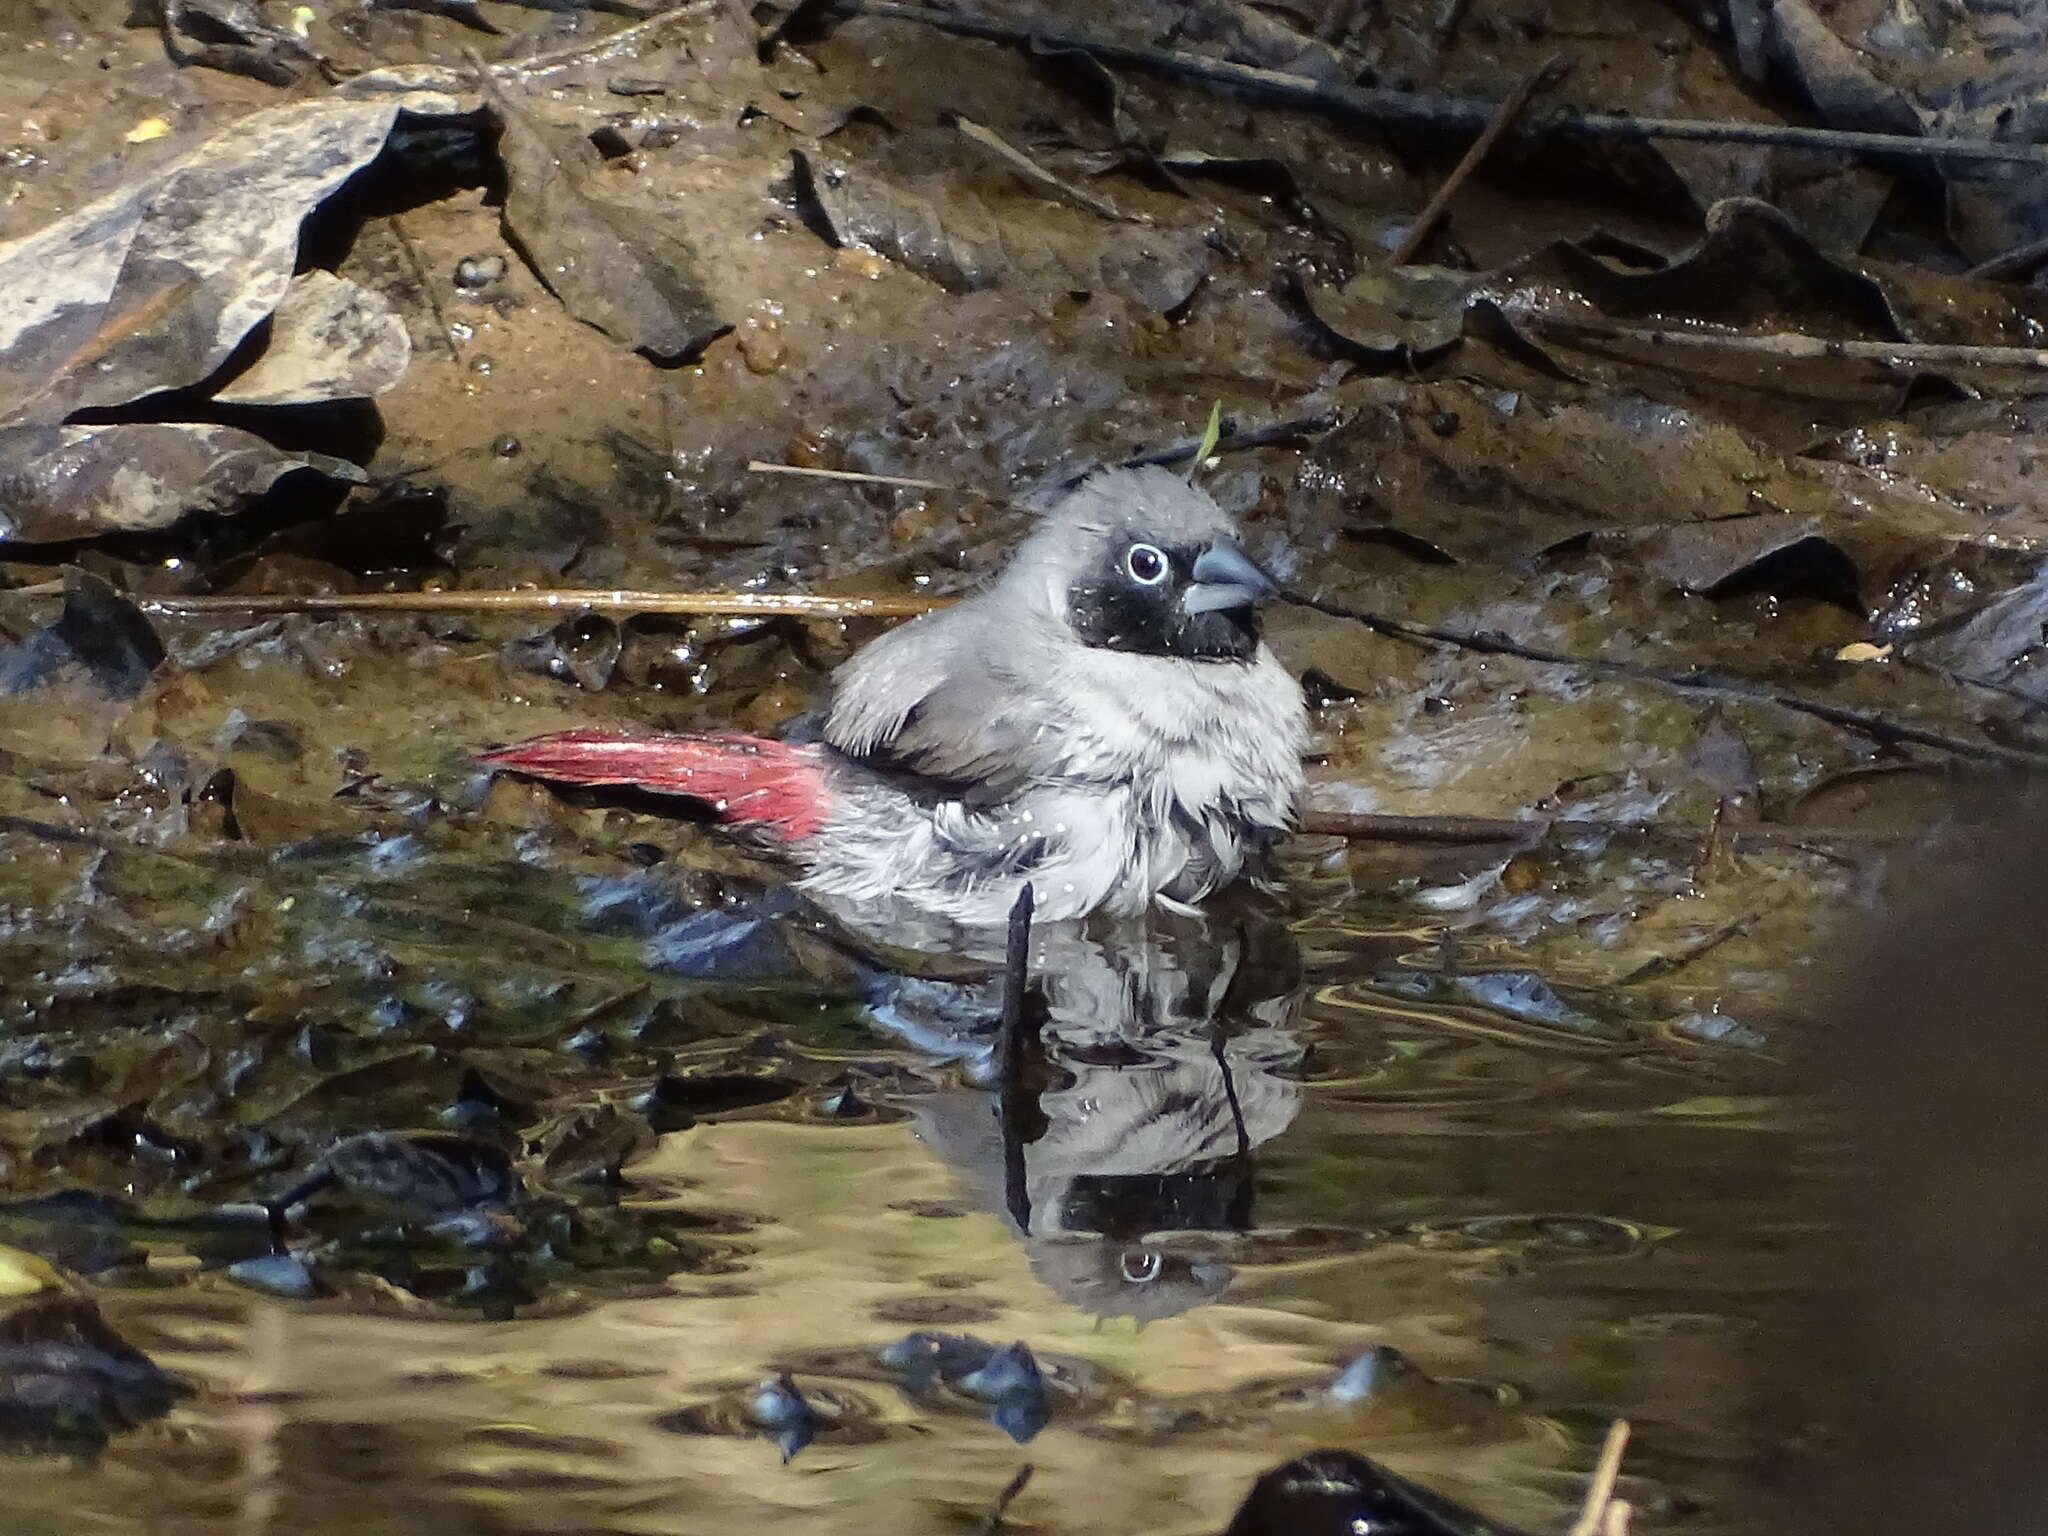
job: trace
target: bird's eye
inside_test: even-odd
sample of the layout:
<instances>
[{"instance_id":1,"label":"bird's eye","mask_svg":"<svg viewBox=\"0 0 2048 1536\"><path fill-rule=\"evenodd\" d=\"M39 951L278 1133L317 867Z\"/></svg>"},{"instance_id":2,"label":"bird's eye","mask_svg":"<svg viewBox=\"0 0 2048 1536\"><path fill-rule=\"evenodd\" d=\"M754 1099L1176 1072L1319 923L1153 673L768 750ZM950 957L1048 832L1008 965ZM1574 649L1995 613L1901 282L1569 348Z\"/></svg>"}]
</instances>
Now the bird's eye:
<instances>
[{"instance_id":1,"label":"bird's eye","mask_svg":"<svg viewBox=\"0 0 2048 1536\"><path fill-rule=\"evenodd\" d=\"M1147 1249L1126 1249L1120 1255L1120 1267L1125 1280L1135 1284L1149 1283L1159 1276L1163 1268L1163 1258L1158 1252Z\"/></svg>"},{"instance_id":2,"label":"bird's eye","mask_svg":"<svg viewBox=\"0 0 2048 1536\"><path fill-rule=\"evenodd\" d=\"M1145 586L1156 586L1164 580L1169 568L1167 558L1155 545L1140 543L1132 545L1126 554L1124 563L1127 572L1133 581Z\"/></svg>"}]
</instances>

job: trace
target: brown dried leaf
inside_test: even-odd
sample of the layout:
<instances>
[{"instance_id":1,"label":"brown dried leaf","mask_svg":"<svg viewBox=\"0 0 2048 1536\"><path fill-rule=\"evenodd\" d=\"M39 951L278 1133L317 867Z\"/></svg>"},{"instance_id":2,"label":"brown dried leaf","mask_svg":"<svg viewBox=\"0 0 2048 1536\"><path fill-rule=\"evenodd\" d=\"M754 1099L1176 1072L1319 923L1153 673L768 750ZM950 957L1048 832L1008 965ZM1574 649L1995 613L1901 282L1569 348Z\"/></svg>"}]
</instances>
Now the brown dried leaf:
<instances>
[{"instance_id":1,"label":"brown dried leaf","mask_svg":"<svg viewBox=\"0 0 2048 1536\"><path fill-rule=\"evenodd\" d=\"M503 211L506 230L543 282L576 317L661 363L687 359L730 328L715 311L699 277L696 256L682 235L643 209L631 209L598 193L592 184L602 172L601 160L587 142L550 128L494 92L494 108L500 124L499 151L509 180Z\"/></svg>"}]
</instances>

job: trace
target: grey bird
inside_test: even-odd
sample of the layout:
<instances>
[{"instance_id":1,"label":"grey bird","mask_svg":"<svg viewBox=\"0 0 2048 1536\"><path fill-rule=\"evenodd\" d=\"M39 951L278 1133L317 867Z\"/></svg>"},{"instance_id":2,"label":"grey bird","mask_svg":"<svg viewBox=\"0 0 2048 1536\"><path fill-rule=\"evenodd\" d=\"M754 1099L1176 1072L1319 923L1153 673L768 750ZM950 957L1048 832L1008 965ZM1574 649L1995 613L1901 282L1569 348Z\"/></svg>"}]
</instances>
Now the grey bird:
<instances>
[{"instance_id":1,"label":"grey bird","mask_svg":"<svg viewBox=\"0 0 2048 1536\"><path fill-rule=\"evenodd\" d=\"M1262 641L1258 610L1276 587L1242 550L1233 524L1208 495L1161 468L1099 472L1043 516L998 577L971 597L913 620L869 644L838 670L815 742L780 742L728 733L631 735L591 730L567 731L482 755L482 763L561 783L630 786L704 801L725 821L762 834L801 868L801 888L837 907L901 910L977 927L1001 923L1027 881L1042 920L1139 913L1155 902L1185 909L1253 871L1292 824L1304 784L1305 708L1299 687Z\"/></svg>"}]
</instances>

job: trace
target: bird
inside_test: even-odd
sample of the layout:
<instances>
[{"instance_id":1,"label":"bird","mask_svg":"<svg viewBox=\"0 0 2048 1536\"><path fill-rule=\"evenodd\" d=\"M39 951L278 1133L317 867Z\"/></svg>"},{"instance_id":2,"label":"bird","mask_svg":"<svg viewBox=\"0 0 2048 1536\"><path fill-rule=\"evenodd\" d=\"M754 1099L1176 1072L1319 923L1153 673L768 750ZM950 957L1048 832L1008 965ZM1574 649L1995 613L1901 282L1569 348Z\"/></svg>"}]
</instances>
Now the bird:
<instances>
[{"instance_id":1,"label":"bird","mask_svg":"<svg viewBox=\"0 0 2048 1536\"><path fill-rule=\"evenodd\" d=\"M1184 912L1262 866L1293 824L1303 791L1308 722L1301 688L1262 639L1260 609L1278 587L1244 551L1235 525L1204 490L1157 466L1097 471L1043 512L995 579L955 604L920 616L866 644L836 671L823 708L780 741L726 732L642 734L572 729L478 755L482 765L564 784L625 786L691 798L794 863L805 894L844 909L902 911L976 929L1001 925L1027 882L1039 921L1141 914L1155 903Z\"/></svg>"}]
</instances>

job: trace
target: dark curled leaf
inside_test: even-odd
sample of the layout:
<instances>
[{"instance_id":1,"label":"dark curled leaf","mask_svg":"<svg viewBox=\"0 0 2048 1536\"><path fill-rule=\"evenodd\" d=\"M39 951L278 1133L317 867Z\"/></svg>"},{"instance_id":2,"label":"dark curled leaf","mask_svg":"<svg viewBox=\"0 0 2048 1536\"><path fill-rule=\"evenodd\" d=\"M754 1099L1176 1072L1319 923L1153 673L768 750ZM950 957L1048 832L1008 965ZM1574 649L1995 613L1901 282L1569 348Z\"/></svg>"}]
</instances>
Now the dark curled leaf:
<instances>
[{"instance_id":1,"label":"dark curled leaf","mask_svg":"<svg viewBox=\"0 0 2048 1536\"><path fill-rule=\"evenodd\" d=\"M1710 595L1737 590L1771 590L1787 596L1795 588L1803 595L1853 599L1859 583L1854 559L1822 535L1818 518L1792 514L1760 514L1595 533L1594 548L1630 557L1653 576L1685 592Z\"/></svg>"},{"instance_id":2,"label":"dark curled leaf","mask_svg":"<svg viewBox=\"0 0 2048 1536\"><path fill-rule=\"evenodd\" d=\"M66 590L62 612L55 622L36 631L0 655L0 694L22 693L69 676L82 677L110 698L131 699L143 690L166 654L146 616L103 579L73 567L66 571Z\"/></svg>"},{"instance_id":3,"label":"dark curled leaf","mask_svg":"<svg viewBox=\"0 0 2048 1536\"><path fill-rule=\"evenodd\" d=\"M610 680L621 653L622 643L618 624L603 615L582 614L536 635L507 642L504 652L507 663L520 670L553 678L592 691L601 691Z\"/></svg>"},{"instance_id":4,"label":"dark curled leaf","mask_svg":"<svg viewBox=\"0 0 2048 1536\"><path fill-rule=\"evenodd\" d=\"M578 318L662 363L686 360L731 327L717 316L699 278L696 257L682 237L646 211L614 203L593 191L589 183L603 172L599 156L585 140L553 131L496 95L493 105L500 125L499 150L509 183L502 213L507 232L545 285Z\"/></svg>"},{"instance_id":5,"label":"dark curled leaf","mask_svg":"<svg viewBox=\"0 0 2048 1536\"><path fill-rule=\"evenodd\" d=\"M1768 204L1749 199L1727 199L1710 209L1702 241L1670 266L1654 271L1622 271L1574 242L1559 242L1510 269L1541 285L1558 275L1608 316L1652 319L1677 314L1708 323L1833 335L1914 339L1882 285L1870 276L1823 254L1789 219Z\"/></svg>"},{"instance_id":6,"label":"dark curled leaf","mask_svg":"<svg viewBox=\"0 0 2048 1536\"><path fill-rule=\"evenodd\" d=\"M158 25L170 60L176 65L209 67L283 87L295 83L307 63L317 57L300 37L265 20L253 0L142 0L131 13L130 25ZM181 44L180 36L196 40L197 48Z\"/></svg>"},{"instance_id":7,"label":"dark curled leaf","mask_svg":"<svg viewBox=\"0 0 2048 1536\"><path fill-rule=\"evenodd\" d=\"M170 424L0 427L0 541L49 542L168 527L190 511L233 513L267 491L286 474L306 468L334 479L361 484L364 474L353 464L316 453L283 453L252 433L225 426Z\"/></svg>"},{"instance_id":8,"label":"dark curled leaf","mask_svg":"<svg viewBox=\"0 0 2048 1536\"><path fill-rule=\"evenodd\" d=\"M837 244L873 251L957 294L1006 286L1039 291L1108 291L1132 298L1161 313L1177 309L1192 296L1207 274L1211 257L1199 233L1104 223L1098 218L1021 191L1014 176L996 177L985 164L964 164L958 139L953 135L905 134L858 168L795 151L798 178Z\"/></svg>"}]
</instances>

